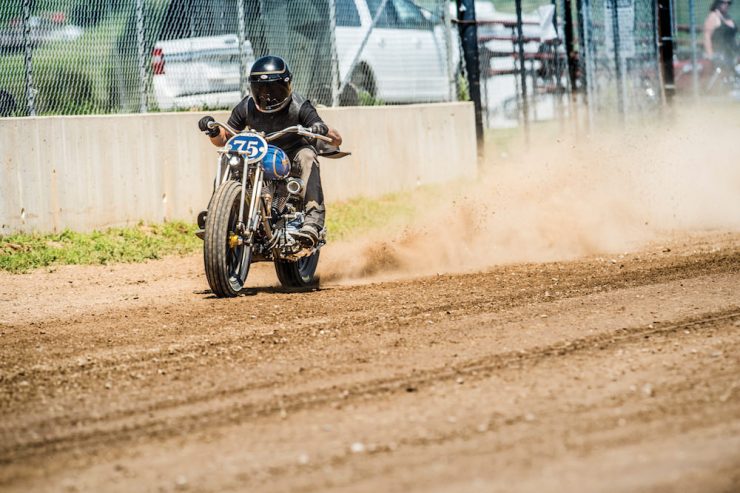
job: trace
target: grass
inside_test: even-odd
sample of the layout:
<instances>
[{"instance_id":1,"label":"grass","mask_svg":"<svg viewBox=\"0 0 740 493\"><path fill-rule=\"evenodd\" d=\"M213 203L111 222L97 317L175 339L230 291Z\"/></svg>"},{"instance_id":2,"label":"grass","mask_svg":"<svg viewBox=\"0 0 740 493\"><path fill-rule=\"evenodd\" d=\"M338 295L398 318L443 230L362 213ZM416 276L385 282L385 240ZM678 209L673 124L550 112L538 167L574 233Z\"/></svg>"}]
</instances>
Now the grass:
<instances>
[{"instance_id":1,"label":"grass","mask_svg":"<svg viewBox=\"0 0 740 493\"><path fill-rule=\"evenodd\" d=\"M197 226L182 222L170 222L162 224L142 224L127 228L118 228L82 233L66 230L60 233L44 234L37 233L29 234L23 233L0 237L0 270L16 273L24 273L34 269L59 265L75 265L84 264L101 265L115 263L141 262L171 255L188 255L202 250L202 242L194 234ZM400 220L412 216L419 201L431 195L432 186L413 193L413 200L406 194L392 194L379 199L359 198L340 203L332 204L328 207L327 227L330 241L343 240L363 232L391 224L395 220Z\"/></svg>"},{"instance_id":2,"label":"grass","mask_svg":"<svg viewBox=\"0 0 740 493\"><path fill-rule=\"evenodd\" d=\"M343 202L330 205L327 209L327 225L329 241L345 240L357 234L386 226L395 221L412 217L417 208L413 205L418 203L416 196L428 194L428 188L413 192L413 200L408 193L400 193L390 194L378 199L358 198Z\"/></svg>"},{"instance_id":3,"label":"grass","mask_svg":"<svg viewBox=\"0 0 740 493\"><path fill-rule=\"evenodd\" d=\"M194 234L196 226L181 222L150 225L141 224L128 228L114 228L86 233L80 233L67 230L60 233L48 234L16 234L0 238L0 269L14 273L22 273L37 268L55 265L84 264L105 264L121 262L139 262L152 259L157 259L170 254L186 254L194 252L200 248L201 242Z\"/></svg>"}]
</instances>

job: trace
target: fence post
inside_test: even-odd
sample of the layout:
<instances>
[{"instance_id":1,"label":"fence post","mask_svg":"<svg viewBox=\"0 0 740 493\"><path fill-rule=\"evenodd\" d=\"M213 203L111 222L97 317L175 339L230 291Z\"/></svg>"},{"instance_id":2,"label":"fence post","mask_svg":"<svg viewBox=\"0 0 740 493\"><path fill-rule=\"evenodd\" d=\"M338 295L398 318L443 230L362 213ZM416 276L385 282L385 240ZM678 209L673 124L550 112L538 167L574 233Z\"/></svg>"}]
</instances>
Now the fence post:
<instances>
[{"instance_id":1,"label":"fence post","mask_svg":"<svg viewBox=\"0 0 740 493\"><path fill-rule=\"evenodd\" d=\"M466 68L468 77L468 82L470 97L474 104L474 114L479 157L482 157L483 147L483 134L481 101L480 84L480 72L476 17L474 2L473 0L456 0L458 22L461 42L462 42Z\"/></svg>"},{"instance_id":2,"label":"fence post","mask_svg":"<svg viewBox=\"0 0 740 493\"><path fill-rule=\"evenodd\" d=\"M658 46L660 65L659 70L663 83L663 92L668 102L671 102L675 92L675 76L673 68L674 41L673 30L672 31L673 22L672 2L669 0L657 0L656 5Z\"/></svg>"},{"instance_id":3,"label":"fence post","mask_svg":"<svg viewBox=\"0 0 740 493\"><path fill-rule=\"evenodd\" d=\"M247 70L246 63L246 50L245 46L246 34L246 18L245 13L244 0L237 0L237 19L239 60L240 74L239 72L241 97L244 97L247 92L247 85L246 74Z\"/></svg>"},{"instance_id":4,"label":"fence post","mask_svg":"<svg viewBox=\"0 0 740 493\"><path fill-rule=\"evenodd\" d=\"M527 143L529 139L529 121L528 98L528 94L526 80L526 67L524 55L523 27L522 25L523 21L521 0L515 0L516 15L517 23L517 36L521 84L522 92L522 100L523 120L525 132L525 139Z\"/></svg>"},{"instance_id":5,"label":"fence post","mask_svg":"<svg viewBox=\"0 0 740 493\"><path fill-rule=\"evenodd\" d=\"M595 83L595 78L594 59L595 55L593 47L591 4L590 0L580 0L579 16L579 20L582 26L581 33L583 44L582 55L584 60L581 66L584 70L584 78L586 90L586 102L588 113L588 121L589 127L593 127L595 120L595 110L594 106L597 102L595 95L596 88Z\"/></svg>"},{"instance_id":6,"label":"fence post","mask_svg":"<svg viewBox=\"0 0 740 493\"><path fill-rule=\"evenodd\" d=\"M147 77L144 30L144 11L143 4L144 0L136 0L136 18L137 50L139 70L139 109L140 113L147 113L147 104L146 81Z\"/></svg>"},{"instance_id":7,"label":"fence post","mask_svg":"<svg viewBox=\"0 0 740 493\"><path fill-rule=\"evenodd\" d=\"M624 88L623 74L622 71L620 41L618 4L617 0L609 0L609 5L612 11L612 20L611 18L612 28L613 44L617 82L618 111L622 117L625 113Z\"/></svg>"},{"instance_id":8,"label":"fence post","mask_svg":"<svg viewBox=\"0 0 740 493\"><path fill-rule=\"evenodd\" d=\"M574 34L572 14L572 5L571 0L564 0L564 10L563 14L564 22L564 36L569 80L571 92L571 100L575 101L577 89L578 55L575 50L574 45ZM583 46L581 50L583 53Z\"/></svg>"},{"instance_id":9,"label":"fence post","mask_svg":"<svg viewBox=\"0 0 740 493\"><path fill-rule=\"evenodd\" d=\"M563 26L559 24L558 20L559 14L563 9L558 9L559 5L557 0L551 0L554 10L553 21L553 25L556 31L557 41L552 50L553 59L555 74L555 87L556 103L554 107L558 114L558 118L562 120L563 111L562 93L560 89L562 85L562 75L559 51L560 42L563 39L562 34ZM535 106L537 103L536 98L535 100Z\"/></svg>"},{"instance_id":10,"label":"fence post","mask_svg":"<svg viewBox=\"0 0 740 493\"><path fill-rule=\"evenodd\" d=\"M691 51L692 71L692 85L694 98L697 98L699 94L699 86L697 64L698 64L697 55L697 46L696 23L695 0L689 0L690 22Z\"/></svg>"},{"instance_id":11,"label":"fence post","mask_svg":"<svg viewBox=\"0 0 740 493\"><path fill-rule=\"evenodd\" d=\"M584 101L588 103L588 81L587 70L588 46L586 42L587 37L585 33L585 16L584 9L588 7L587 0L576 0L577 24L577 30L579 39L578 58L578 70L580 77L580 81L582 89Z\"/></svg>"},{"instance_id":12,"label":"fence post","mask_svg":"<svg viewBox=\"0 0 740 493\"><path fill-rule=\"evenodd\" d=\"M438 2L442 9L442 16L444 28L445 47L447 60L446 66L448 79L448 97L449 101L457 101L457 82L455 72L453 65L452 51L451 20L450 13L445 0Z\"/></svg>"},{"instance_id":13,"label":"fence post","mask_svg":"<svg viewBox=\"0 0 740 493\"><path fill-rule=\"evenodd\" d=\"M29 116L36 116L35 99L35 90L33 86L33 76L32 53L33 49L30 34L31 29L30 22L31 0L23 0L23 16L22 14L24 53L26 92L27 108Z\"/></svg>"},{"instance_id":14,"label":"fence post","mask_svg":"<svg viewBox=\"0 0 740 493\"><path fill-rule=\"evenodd\" d=\"M329 0L330 35L331 65L331 91L332 107L336 107L339 106L339 83L338 60L338 56L336 44L336 28L337 24L336 19L336 0Z\"/></svg>"}]
</instances>

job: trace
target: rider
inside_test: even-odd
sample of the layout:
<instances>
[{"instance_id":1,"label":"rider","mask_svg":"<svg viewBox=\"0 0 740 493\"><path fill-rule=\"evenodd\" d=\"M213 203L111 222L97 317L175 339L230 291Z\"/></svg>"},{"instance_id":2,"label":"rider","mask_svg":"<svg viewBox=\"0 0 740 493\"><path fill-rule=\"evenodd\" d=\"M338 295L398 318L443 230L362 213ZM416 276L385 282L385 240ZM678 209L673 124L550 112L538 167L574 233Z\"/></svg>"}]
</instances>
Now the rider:
<instances>
[{"instance_id":1,"label":"rider","mask_svg":"<svg viewBox=\"0 0 740 493\"><path fill-rule=\"evenodd\" d=\"M250 94L234 107L227 124L237 132L248 128L267 133L271 133L290 126L299 125L307 128L313 133L327 136L333 140L328 144L338 147L343 142L339 133L325 124L310 101L292 91L292 75L285 61L277 56L268 55L260 58L252 65L249 76ZM306 247L313 247L319 242L325 219L325 208L316 149L310 139L290 132L271 143L285 151L291 161L296 172L300 169L300 176L305 185L302 192L305 217L303 227L293 235ZM231 134L222 127L208 128L208 123L214 121L212 117L206 116L199 121L199 127L210 139L213 144L220 147L225 145Z\"/></svg>"}]
</instances>

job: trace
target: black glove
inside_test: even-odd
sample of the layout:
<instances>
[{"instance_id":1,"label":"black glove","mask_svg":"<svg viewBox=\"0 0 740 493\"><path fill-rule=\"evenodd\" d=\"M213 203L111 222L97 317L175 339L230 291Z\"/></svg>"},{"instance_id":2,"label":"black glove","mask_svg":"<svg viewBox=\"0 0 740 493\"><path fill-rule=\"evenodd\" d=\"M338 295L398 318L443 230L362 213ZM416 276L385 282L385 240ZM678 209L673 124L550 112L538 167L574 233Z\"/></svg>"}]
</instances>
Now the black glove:
<instances>
[{"instance_id":1,"label":"black glove","mask_svg":"<svg viewBox=\"0 0 740 493\"><path fill-rule=\"evenodd\" d=\"M328 133L328 127L322 122L317 122L313 124L312 124L310 128L310 130L312 133L321 135L326 136Z\"/></svg>"},{"instance_id":2,"label":"black glove","mask_svg":"<svg viewBox=\"0 0 740 493\"><path fill-rule=\"evenodd\" d=\"M220 133L220 127L209 128L208 124L215 121L213 117L209 116L205 116L199 120L198 125L199 129L203 132L209 137L214 138L212 137L217 137Z\"/></svg>"}]
</instances>

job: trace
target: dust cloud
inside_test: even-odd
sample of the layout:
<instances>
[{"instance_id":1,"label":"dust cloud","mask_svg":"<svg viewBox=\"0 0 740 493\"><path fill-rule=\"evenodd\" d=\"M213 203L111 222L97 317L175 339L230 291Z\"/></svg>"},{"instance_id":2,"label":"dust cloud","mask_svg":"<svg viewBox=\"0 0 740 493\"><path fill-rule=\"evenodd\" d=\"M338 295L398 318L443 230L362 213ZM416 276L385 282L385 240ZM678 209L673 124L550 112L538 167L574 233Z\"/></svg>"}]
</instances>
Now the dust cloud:
<instances>
[{"instance_id":1,"label":"dust cloud","mask_svg":"<svg viewBox=\"0 0 740 493\"><path fill-rule=\"evenodd\" d=\"M418 212L413 219L351 241L331 243L323 251L320 274L323 281L348 282L383 280L443 273L473 271L506 263L551 261L627 252L670 235L707 230L740 231L740 108L685 111L637 126L603 128L586 135L555 123L531 135L529 147L504 154L488 147L481 177L473 183L466 183L437 194L434 205Z\"/></svg>"}]
</instances>

